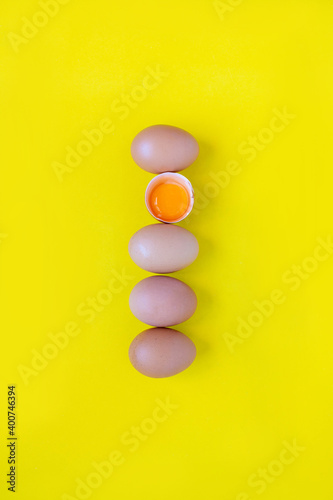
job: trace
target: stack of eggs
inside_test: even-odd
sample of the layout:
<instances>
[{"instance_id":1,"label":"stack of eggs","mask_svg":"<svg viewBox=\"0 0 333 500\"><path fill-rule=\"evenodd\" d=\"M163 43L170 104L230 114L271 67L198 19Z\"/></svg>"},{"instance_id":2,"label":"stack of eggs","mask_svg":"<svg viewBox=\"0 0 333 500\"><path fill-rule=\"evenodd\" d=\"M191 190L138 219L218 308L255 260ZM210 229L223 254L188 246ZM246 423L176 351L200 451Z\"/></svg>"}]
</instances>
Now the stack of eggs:
<instances>
[{"instance_id":1,"label":"stack of eggs","mask_svg":"<svg viewBox=\"0 0 333 500\"><path fill-rule=\"evenodd\" d=\"M184 219L192 210L194 198L191 184L187 178L177 172L183 170L194 162L199 152L199 145L193 136L180 128L163 125L156 125L144 129L134 138L131 148L132 157L141 168L156 175L147 186L145 198L147 209L160 223L147 226L136 232L129 242L129 253L134 262L144 270L158 275L148 277L139 282L131 292L129 303L131 311L139 320L153 327L140 333L132 342L129 349L129 357L132 364L139 372L147 376L157 378L172 376L186 369L193 361L196 355L195 345L187 336L177 330L168 327L184 322L194 314L197 304L197 299L193 290L183 282L177 279L162 275L178 271L186 267L196 259L199 249L198 242L194 235L184 228L173 224Z\"/></svg>"}]
</instances>

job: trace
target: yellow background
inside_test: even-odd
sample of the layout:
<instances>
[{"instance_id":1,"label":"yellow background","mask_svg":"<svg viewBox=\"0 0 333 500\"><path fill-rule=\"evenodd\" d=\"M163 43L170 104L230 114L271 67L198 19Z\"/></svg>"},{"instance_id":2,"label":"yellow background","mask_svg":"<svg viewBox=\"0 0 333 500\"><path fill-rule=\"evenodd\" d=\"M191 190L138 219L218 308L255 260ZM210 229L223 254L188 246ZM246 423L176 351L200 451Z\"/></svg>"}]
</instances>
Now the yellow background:
<instances>
[{"instance_id":1,"label":"yellow background","mask_svg":"<svg viewBox=\"0 0 333 500\"><path fill-rule=\"evenodd\" d=\"M319 239L332 235L332 95L333 3L327 0L229 0L218 6L207 0L70 1L14 51L12 33L20 36L26 18L44 23L37 0L3 1L1 5L0 145L1 379L0 404L1 452L0 497L11 498L7 488L6 410L7 384L17 385L18 475L16 499L31 500L76 498L77 479L84 481L94 470L93 462L104 462L115 449L123 455L123 462L88 498L127 500L208 499L327 500L332 498L332 298L333 256L318 264L318 268L293 291L285 273L313 255ZM185 128L197 138L201 148L199 159L185 172L198 194L196 210L182 225L197 235L201 251L196 263L175 275L195 289L199 304L195 316L178 328L196 342L198 354L192 367L178 376L161 380L148 379L133 370L126 353L133 338L145 328L128 310L128 295L136 282L148 275L130 260L126 247L133 232L153 222L144 205L144 189L152 176L136 166L130 156L130 142L141 129L160 122ZM65 163L66 147L76 148L87 130L95 129L107 118L115 127L60 183L54 169L55 162ZM225 334L236 335L239 316L245 320L276 288L284 292L285 302L231 352ZM81 331L41 370L23 379L22 366L32 368L33 349L41 353L50 340L49 334L62 332L69 322L76 322ZM248 481L278 458L285 444L295 441L303 451L267 484L262 495ZM123 268L130 279L118 287L111 300L89 323L76 309L90 297L96 297ZM177 408L132 450L122 437L135 426L148 425L158 402L169 399ZM294 116L282 131L270 137L267 129L277 109ZM224 188L211 183L213 174L222 176L231 160L238 163L238 172ZM149 67L164 73L157 85L144 95L141 89ZM270 140L259 152L244 154L244 141L255 136ZM122 113L114 109L133 92L135 97Z\"/></svg>"}]
</instances>

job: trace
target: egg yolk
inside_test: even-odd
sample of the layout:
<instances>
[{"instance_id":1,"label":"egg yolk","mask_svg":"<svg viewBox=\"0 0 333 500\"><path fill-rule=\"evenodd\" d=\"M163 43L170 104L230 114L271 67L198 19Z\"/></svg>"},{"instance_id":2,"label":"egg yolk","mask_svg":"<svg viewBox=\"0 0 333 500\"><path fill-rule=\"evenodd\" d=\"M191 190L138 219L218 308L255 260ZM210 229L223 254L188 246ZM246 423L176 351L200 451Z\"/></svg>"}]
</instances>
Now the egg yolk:
<instances>
[{"instance_id":1,"label":"egg yolk","mask_svg":"<svg viewBox=\"0 0 333 500\"><path fill-rule=\"evenodd\" d=\"M150 205L154 215L163 220L169 222L177 220L185 214L189 205L189 196L186 190L182 185L169 181L158 185L153 189L150 198Z\"/></svg>"}]
</instances>

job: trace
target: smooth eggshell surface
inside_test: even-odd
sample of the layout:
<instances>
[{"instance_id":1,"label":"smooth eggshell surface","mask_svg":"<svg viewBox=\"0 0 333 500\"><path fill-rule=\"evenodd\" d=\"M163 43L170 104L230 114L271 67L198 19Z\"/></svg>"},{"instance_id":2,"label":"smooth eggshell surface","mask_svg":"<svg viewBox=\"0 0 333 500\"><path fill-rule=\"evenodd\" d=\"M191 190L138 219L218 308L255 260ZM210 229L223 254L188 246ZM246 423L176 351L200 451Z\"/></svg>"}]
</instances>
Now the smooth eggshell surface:
<instances>
[{"instance_id":1,"label":"smooth eggshell surface","mask_svg":"<svg viewBox=\"0 0 333 500\"><path fill-rule=\"evenodd\" d=\"M129 357L132 364L137 371L146 376L156 378L169 377L179 373L189 367L194 360L196 355L196 348L193 342L185 335L177 330L165 328L153 328L144 331L137 336L132 342L129 349Z\"/></svg>"},{"instance_id":2,"label":"smooth eggshell surface","mask_svg":"<svg viewBox=\"0 0 333 500\"><path fill-rule=\"evenodd\" d=\"M133 289L130 295L129 302L130 308L135 317L148 325L162 327L175 325L183 322L190 318L194 313L197 305L197 299L195 293L188 285L177 279L165 276L151 276L140 281Z\"/></svg>"},{"instance_id":3,"label":"smooth eggshell surface","mask_svg":"<svg viewBox=\"0 0 333 500\"><path fill-rule=\"evenodd\" d=\"M199 250L199 246L197 240L193 234L184 228L174 225L160 223L147 226L142 228L134 234L129 243L129 253L133 261L141 268L149 272L158 273L171 273L183 269L192 263L197 257Z\"/></svg>"},{"instance_id":4,"label":"smooth eggshell surface","mask_svg":"<svg viewBox=\"0 0 333 500\"><path fill-rule=\"evenodd\" d=\"M190 134L184 130L176 127L165 125L155 125L147 128L138 133L134 139L131 146L131 153L134 160L142 169L155 174L166 172L178 172L190 166L196 159L199 153L199 147L195 138Z\"/></svg>"}]
</instances>

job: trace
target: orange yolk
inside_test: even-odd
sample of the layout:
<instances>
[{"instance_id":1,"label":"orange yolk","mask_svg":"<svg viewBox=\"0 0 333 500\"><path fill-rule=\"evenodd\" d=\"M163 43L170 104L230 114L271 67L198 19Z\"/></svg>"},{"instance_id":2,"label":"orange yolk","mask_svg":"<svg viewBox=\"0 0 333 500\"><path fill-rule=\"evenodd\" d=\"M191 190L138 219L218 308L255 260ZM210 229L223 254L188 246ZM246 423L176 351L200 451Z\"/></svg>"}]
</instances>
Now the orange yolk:
<instances>
[{"instance_id":1,"label":"orange yolk","mask_svg":"<svg viewBox=\"0 0 333 500\"><path fill-rule=\"evenodd\" d=\"M173 221L177 220L183 216L187 210L189 205L189 196L185 188L179 184L173 182L167 181L156 186L152 191L150 198L150 206L155 216L166 221Z\"/></svg>"}]
</instances>

